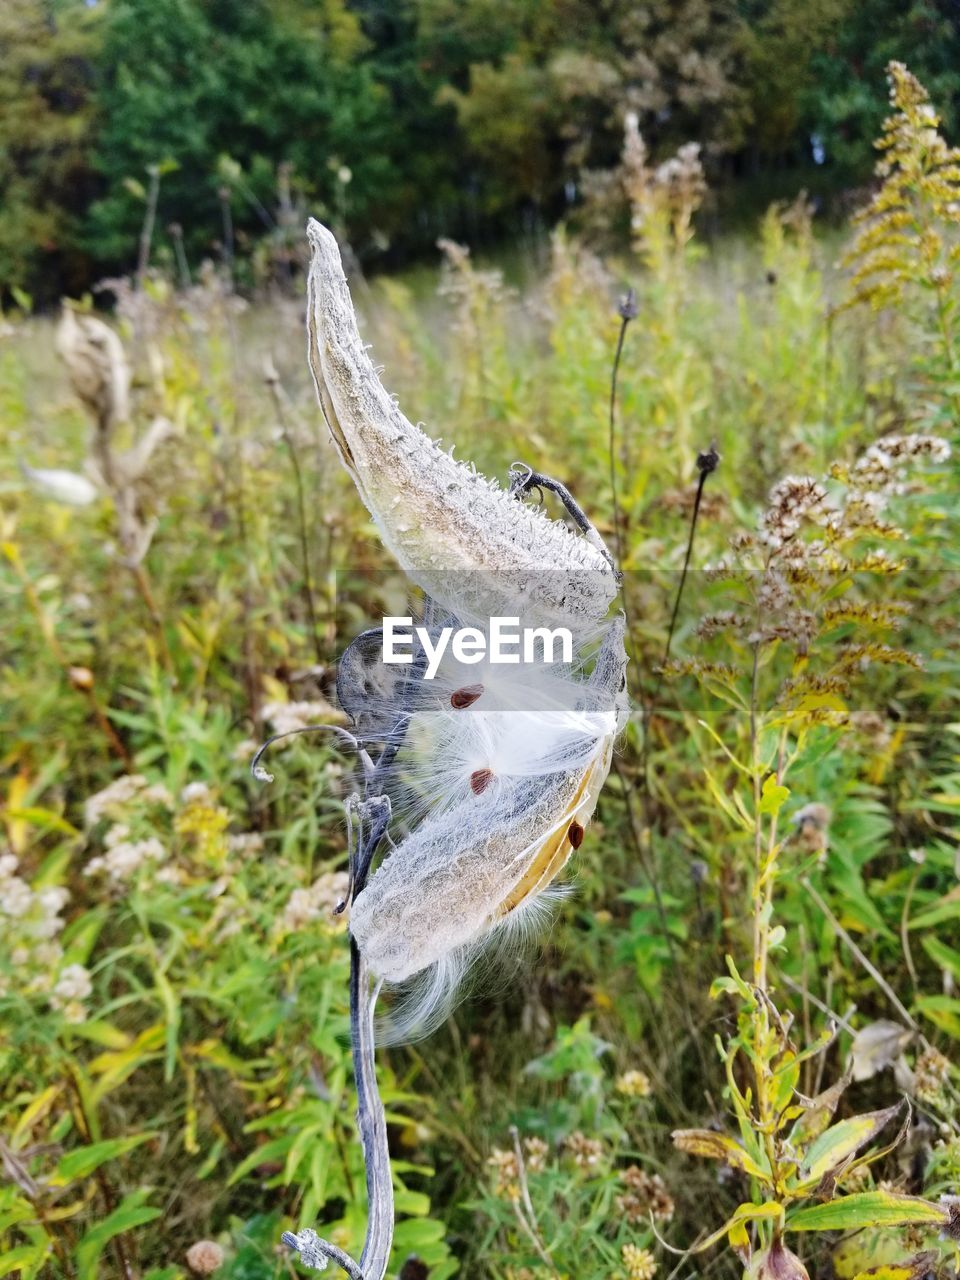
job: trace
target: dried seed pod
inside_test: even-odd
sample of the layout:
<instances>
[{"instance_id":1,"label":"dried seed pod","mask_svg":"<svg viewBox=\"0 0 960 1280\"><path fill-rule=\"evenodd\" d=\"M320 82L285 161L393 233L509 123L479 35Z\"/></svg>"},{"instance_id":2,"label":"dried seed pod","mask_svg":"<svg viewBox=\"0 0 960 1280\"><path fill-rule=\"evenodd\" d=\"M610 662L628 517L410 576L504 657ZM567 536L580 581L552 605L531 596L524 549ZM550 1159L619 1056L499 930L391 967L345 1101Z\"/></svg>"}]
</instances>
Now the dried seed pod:
<instances>
[{"instance_id":1,"label":"dried seed pod","mask_svg":"<svg viewBox=\"0 0 960 1280\"><path fill-rule=\"evenodd\" d=\"M56 337L56 348L66 366L73 390L89 411L100 429L104 431L128 417L129 403L130 370L121 340L111 328L95 316L77 312L65 302Z\"/></svg>"},{"instance_id":2,"label":"dried seed pod","mask_svg":"<svg viewBox=\"0 0 960 1280\"><path fill-rule=\"evenodd\" d=\"M395 984L427 971L418 1002L404 1013L393 1039L421 1031L448 1008L451 994L476 948L497 931L535 909L580 842L610 767L613 744L626 715L624 625L619 618L610 627L589 680L579 685L584 709L551 719L539 712L506 712L488 721L484 716L448 717L461 734L478 732L488 766L465 769L462 798L435 807L384 860L352 905L350 929L373 973ZM469 740L462 753L469 760ZM497 787L488 785L495 773Z\"/></svg>"},{"instance_id":3,"label":"dried seed pod","mask_svg":"<svg viewBox=\"0 0 960 1280\"><path fill-rule=\"evenodd\" d=\"M449 454L406 418L382 385L362 343L336 240L326 228L312 218L306 228L313 254L308 280L308 355L321 407L342 462L350 473L388 548L402 568L434 599L460 616L513 616L520 600L529 619L592 630L604 623L618 586L608 551L594 530L581 535L514 496Z\"/></svg>"}]
</instances>

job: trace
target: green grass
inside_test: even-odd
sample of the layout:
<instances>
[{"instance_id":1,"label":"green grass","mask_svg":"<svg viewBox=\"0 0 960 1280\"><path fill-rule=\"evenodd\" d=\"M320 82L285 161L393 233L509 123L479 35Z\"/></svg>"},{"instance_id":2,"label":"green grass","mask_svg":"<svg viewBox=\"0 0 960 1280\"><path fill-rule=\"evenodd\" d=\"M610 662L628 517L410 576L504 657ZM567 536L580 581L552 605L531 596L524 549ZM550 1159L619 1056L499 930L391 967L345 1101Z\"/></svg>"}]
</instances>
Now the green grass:
<instances>
[{"instance_id":1,"label":"green grass","mask_svg":"<svg viewBox=\"0 0 960 1280\"><path fill-rule=\"evenodd\" d=\"M275 750L269 788L248 778L249 746L271 732L270 703L313 702L307 718L334 718L330 671L345 638L336 624L374 625L384 608L373 579L339 577L390 565L327 439L306 372L300 298L242 308L215 280L185 298L152 280L138 330L119 324L135 373L131 436L162 414L176 427L138 487L137 504L158 525L140 577L120 562L112 501L69 509L30 491L15 463L82 470L94 431L55 356L50 320L17 318L0 342L0 611L0 823L32 896L27 916L14 915L0 883L0 1119L10 1172L0 1189L0 1272L21 1257L24 1276L186 1275L186 1250L204 1237L224 1247L223 1276L252 1280L290 1274L276 1246L281 1230L313 1224L356 1255L366 1220L347 1043L347 935L329 914L344 861L349 765L322 735ZM492 990L475 994L431 1040L383 1052L379 1065L398 1177L397 1267L415 1252L440 1276L625 1275L624 1245L650 1250L672 1271L643 1214L623 1210L628 1166L660 1176L675 1210L657 1225L680 1248L722 1223L751 1192L746 1180L672 1148L671 1130L728 1124L723 1066L713 1041L735 1035L734 1003L708 994L728 955L750 969L753 847L737 811L738 766L748 751L749 643L696 638L696 623L754 588L704 575L739 529L754 529L772 484L788 474L828 475L891 430L955 434L953 390L934 366L922 311L832 313L845 287L836 240L771 215L758 235L674 254L649 270L632 257L606 263L559 236L542 270L512 272L509 286L479 267L372 281L356 291L367 337L404 409L491 475L520 458L565 481L608 536L613 526L607 445L609 384L620 288L637 286L641 312L628 328L620 377L616 463L622 520L636 710L554 927ZM781 830L809 803L829 809L825 842L799 832L783 842L775 909L786 943L771 955L773 995L798 1047L823 1030L826 1006L847 1018L834 1045L804 1064L798 1088L810 1096L842 1074L854 1031L902 1015L803 888L805 874L938 1051L954 1053L960 1010L942 975L960 976L956 931L957 688L955 471L923 466L891 506L911 568L887 583L860 580L857 599L902 600L914 610L897 644L924 657L925 667L873 665L843 696L850 723L790 722L798 753ZM954 1184L960 1165L956 1069L938 1092L916 1097L917 1113L940 1127L923 1166L904 1174L893 1156L866 1177L934 1198ZM808 661L787 641L772 646L756 691L761 719L775 736L782 679L828 668L861 630L820 624ZM673 654L701 665L657 676L686 543L698 452L714 441L722 458L707 494ZM547 1266L515 1213L509 1125L549 1145L527 1162ZM285 423L306 482L308 562L318 626L311 632L290 452L261 369L269 355L281 374ZM847 1276L932 1242L872 1228L845 1243ZM895 1102L898 1086L887 1068L851 1086L838 1116ZM85 872L91 858L110 859L110 843L160 842L128 873ZM90 824L84 804L113 780L134 770L147 780ZM825 1274L837 1236L803 1240L811 1274ZM78 995L55 992L70 964L90 972ZM62 885L70 899L52 916L39 894ZM96 720L96 707L116 727L128 765ZM731 684L713 681L702 662L730 663ZM649 1078L650 1095L617 1081L632 1069ZM710 1269L732 1277L742 1270L730 1252ZM904 1060L915 1066L924 1046L911 1037Z\"/></svg>"}]
</instances>

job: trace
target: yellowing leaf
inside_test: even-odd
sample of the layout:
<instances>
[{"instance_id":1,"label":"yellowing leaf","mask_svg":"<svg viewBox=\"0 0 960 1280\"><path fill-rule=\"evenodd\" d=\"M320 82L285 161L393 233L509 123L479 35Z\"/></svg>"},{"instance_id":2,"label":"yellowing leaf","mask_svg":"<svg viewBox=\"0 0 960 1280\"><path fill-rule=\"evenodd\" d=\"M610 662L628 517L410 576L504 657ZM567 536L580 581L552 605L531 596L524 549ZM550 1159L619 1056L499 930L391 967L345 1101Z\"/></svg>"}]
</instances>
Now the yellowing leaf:
<instances>
[{"instance_id":1,"label":"yellowing leaf","mask_svg":"<svg viewBox=\"0 0 960 1280\"><path fill-rule=\"evenodd\" d=\"M762 1166L735 1140L727 1136L710 1130L690 1129L672 1131L672 1140L677 1149L709 1159L719 1160L734 1168L766 1181L770 1180L770 1173L766 1165Z\"/></svg>"},{"instance_id":2,"label":"yellowing leaf","mask_svg":"<svg viewBox=\"0 0 960 1280\"><path fill-rule=\"evenodd\" d=\"M703 1252L727 1236L732 1247L743 1247L740 1243L746 1238L742 1225L748 1221L763 1219L772 1219L778 1226L782 1226L784 1214L784 1207L777 1202L767 1202L759 1205L748 1203L741 1204L730 1218L719 1228L707 1238L687 1251L691 1255Z\"/></svg>"},{"instance_id":3,"label":"yellowing leaf","mask_svg":"<svg viewBox=\"0 0 960 1280\"><path fill-rule=\"evenodd\" d=\"M849 1082L849 1076L844 1076L833 1085L810 1100L809 1105L803 1108L790 1134L790 1141L794 1149L798 1149L817 1138L827 1127Z\"/></svg>"},{"instance_id":4,"label":"yellowing leaf","mask_svg":"<svg viewBox=\"0 0 960 1280\"><path fill-rule=\"evenodd\" d=\"M919 1254L913 1259L893 1264L882 1265L858 1272L853 1280L919 1280L931 1270L930 1264L935 1258L931 1253Z\"/></svg>"},{"instance_id":5,"label":"yellowing leaf","mask_svg":"<svg viewBox=\"0 0 960 1280\"><path fill-rule=\"evenodd\" d=\"M60 1093L62 1086L58 1084L48 1087L35 1097L23 1112L14 1129L12 1137L15 1149L19 1144L17 1140L22 1136L41 1118L48 1112L53 1102Z\"/></svg>"},{"instance_id":6,"label":"yellowing leaf","mask_svg":"<svg viewBox=\"0 0 960 1280\"><path fill-rule=\"evenodd\" d=\"M919 1012L954 1039L960 1040L960 999L946 996L937 995L923 997L917 1000L916 1007Z\"/></svg>"},{"instance_id":7,"label":"yellowing leaf","mask_svg":"<svg viewBox=\"0 0 960 1280\"><path fill-rule=\"evenodd\" d=\"M752 830L752 825L732 801L708 769L703 771L710 791L713 797L734 824L746 830Z\"/></svg>"},{"instance_id":8,"label":"yellowing leaf","mask_svg":"<svg viewBox=\"0 0 960 1280\"><path fill-rule=\"evenodd\" d=\"M834 1171L870 1141L901 1111L902 1102L889 1108L859 1115L842 1121L824 1131L811 1145L802 1162L799 1173L799 1186L815 1186L827 1175Z\"/></svg>"}]
</instances>

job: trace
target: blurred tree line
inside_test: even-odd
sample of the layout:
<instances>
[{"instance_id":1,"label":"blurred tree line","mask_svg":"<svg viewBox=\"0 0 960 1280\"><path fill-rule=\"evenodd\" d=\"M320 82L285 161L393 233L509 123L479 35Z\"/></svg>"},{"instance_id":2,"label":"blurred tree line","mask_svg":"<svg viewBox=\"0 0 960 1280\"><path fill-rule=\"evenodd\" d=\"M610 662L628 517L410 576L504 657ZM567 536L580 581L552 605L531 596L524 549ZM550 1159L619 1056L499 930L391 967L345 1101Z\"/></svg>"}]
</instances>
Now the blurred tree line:
<instances>
[{"instance_id":1,"label":"blurred tree line","mask_svg":"<svg viewBox=\"0 0 960 1280\"><path fill-rule=\"evenodd\" d=\"M363 257L415 254L442 233L478 240L575 212L584 174L617 164L625 109L636 110L654 157L692 139L700 142L716 185L734 193L782 180L825 192L864 182L874 162L870 144L886 111L884 65L892 56L906 61L928 86L955 138L960 95L960 4L953 0L542 0L2 0L0 7L0 287L26 289L41 300L80 290L105 272L132 267L147 206L156 197L156 246L178 257L182 271L217 253L253 274L293 265L305 208L335 222Z\"/></svg>"}]
</instances>

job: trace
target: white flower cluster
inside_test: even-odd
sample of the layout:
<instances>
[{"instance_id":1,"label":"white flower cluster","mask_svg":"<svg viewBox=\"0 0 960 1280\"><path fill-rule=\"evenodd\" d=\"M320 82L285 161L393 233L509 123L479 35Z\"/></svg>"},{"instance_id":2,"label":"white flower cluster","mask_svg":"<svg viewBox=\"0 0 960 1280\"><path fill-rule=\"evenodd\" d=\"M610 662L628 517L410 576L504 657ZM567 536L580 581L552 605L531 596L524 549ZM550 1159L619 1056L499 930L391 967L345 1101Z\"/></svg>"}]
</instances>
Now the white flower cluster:
<instances>
[{"instance_id":1,"label":"white flower cluster","mask_svg":"<svg viewBox=\"0 0 960 1280\"><path fill-rule=\"evenodd\" d=\"M92 827L104 817L110 815L135 800L144 805L158 805L168 808L172 807L173 800L167 788L161 783L148 783L146 778L138 774L126 774L116 779L105 788L89 797L84 806L85 820L88 827Z\"/></svg>"},{"instance_id":2,"label":"white flower cluster","mask_svg":"<svg viewBox=\"0 0 960 1280\"><path fill-rule=\"evenodd\" d=\"M760 519L760 542L776 552L798 533L804 520L818 521L823 518L826 491L817 481L809 477L786 476L771 491L767 507Z\"/></svg>"},{"instance_id":3,"label":"white flower cluster","mask_svg":"<svg viewBox=\"0 0 960 1280\"><path fill-rule=\"evenodd\" d=\"M333 911L347 895L349 880L347 872L328 872L321 876L309 887L294 890L285 908L282 919L284 931L289 932L296 931L320 919L331 921Z\"/></svg>"},{"instance_id":4,"label":"white flower cluster","mask_svg":"<svg viewBox=\"0 0 960 1280\"><path fill-rule=\"evenodd\" d=\"M82 965L72 964L60 969L64 953L56 938L66 924L60 916L69 899L69 892L61 886L46 886L35 889L18 874L18 859L10 852L0 855L0 952L10 957L12 972L0 978L0 995L12 989L14 981L20 994L46 996L52 1008L62 1012L67 1021L77 1023L84 1021L87 1012L83 1003L93 991L90 976Z\"/></svg>"},{"instance_id":5,"label":"white flower cluster","mask_svg":"<svg viewBox=\"0 0 960 1280\"><path fill-rule=\"evenodd\" d=\"M260 833L252 832L227 834L227 846L230 851L244 855L250 855L262 852L264 845L264 838Z\"/></svg>"},{"instance_id":6,"label":"white flower cluster","mask_svg":"<svg viewBox=\"0 0 960 1280\"><path fill-rule=\"evenodd\" d=\"M941 464L949 459L951 452L950 444L940 437L915 433L904 435L893 435L884 437L869 446L853 466L850 475L850 486L857 490L871 490L891 496L904 492L906 487L902 474L911 462L923 459L935 464Z\"/></svg>"},{"instance_id":7,"label":"white flower cluster","mask_svg":"<svg viewBox=\"0 0 960 1280\"><path fill-rule=\"evenodd\" d=\"M264 705L262 712L264 720L269 723L275 734L282 734L304 729L314 724L323 723L337 723L343 719L342 714L326 700L283 702L274 702Z\"/></svg>"},{"instance_id":8,"label":"white flower cluster","mask_svg":"<svg viewBox=\"0 0 960 1280\"><path fill-rule=\"evenodd\" d=\"M131 829L123 823L116 823L108 830L104 838L106 852L90 859L83 870L86 875L93 875L105 872L113 882L127 881L141 866L148 862L160 863L167 859L167 850L157 837L135 840L129 839Z\"/></svg>"}]
</instances>

